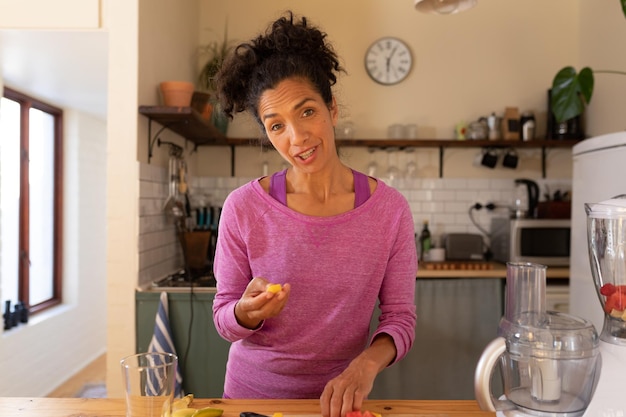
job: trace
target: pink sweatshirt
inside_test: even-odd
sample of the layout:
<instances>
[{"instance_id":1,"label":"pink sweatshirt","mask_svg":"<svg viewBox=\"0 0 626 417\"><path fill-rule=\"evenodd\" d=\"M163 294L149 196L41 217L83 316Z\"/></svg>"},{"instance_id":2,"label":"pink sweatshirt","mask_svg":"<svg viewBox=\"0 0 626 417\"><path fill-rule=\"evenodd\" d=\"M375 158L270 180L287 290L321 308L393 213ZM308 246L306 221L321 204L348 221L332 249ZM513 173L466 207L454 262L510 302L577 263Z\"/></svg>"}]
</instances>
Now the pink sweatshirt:
<instances>
[{"instance_id":1,"label":"pink sweatshirt","mask_svg":"<svg viewBox=\"0 0 626 417\"><path fill-rule=\"evenodd\" d=\"M415 335L416 313L414 298L417 265L413 219L407 202L399 192L379 181L376 190L364 204L346 213L329 217L317 217L300 214L279 203L264 191L256 179L232 192L222 208L214 267L217 284L217 292L213 306L215 325L221 336L232 343L227 364L224 396L228 398L319 398L327 382L344 370L377 333L387 333L393 338L397 351L396 361L402 359L411 348ZM274 283L291 283L290 299L279 316L266 320L258 329L250 330L238 325L234 313L235 306L252 277L263 277ZM378 300L380 304L381 314L376 332L369 338L369 324Z\"/></svg>"}]
</instances>

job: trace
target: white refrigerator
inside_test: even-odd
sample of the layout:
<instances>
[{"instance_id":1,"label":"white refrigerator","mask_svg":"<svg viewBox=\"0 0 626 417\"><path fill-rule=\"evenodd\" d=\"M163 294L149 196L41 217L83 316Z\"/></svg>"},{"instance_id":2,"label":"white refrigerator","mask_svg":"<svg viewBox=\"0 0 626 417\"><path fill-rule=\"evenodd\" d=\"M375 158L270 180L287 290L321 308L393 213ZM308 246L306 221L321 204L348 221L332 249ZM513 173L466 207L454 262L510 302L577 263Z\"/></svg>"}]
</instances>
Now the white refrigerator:
<instances>
[{"instance_id":1,"label":"white refrigerator","mask_svg":"<svg viewBox=\"0 0 626 417\"><path fill-rule=\"evenodd\" d=\"M613 133L586 139L573 147L572 210L571 231L570 276L570 313L576 316L585 318L591 321L600 334L603 324L603 311L594 286L590 267L587 242L586 217L584 204L604 201L621 194L626 194L626 131Z\"/></svg>"}]
</instances>

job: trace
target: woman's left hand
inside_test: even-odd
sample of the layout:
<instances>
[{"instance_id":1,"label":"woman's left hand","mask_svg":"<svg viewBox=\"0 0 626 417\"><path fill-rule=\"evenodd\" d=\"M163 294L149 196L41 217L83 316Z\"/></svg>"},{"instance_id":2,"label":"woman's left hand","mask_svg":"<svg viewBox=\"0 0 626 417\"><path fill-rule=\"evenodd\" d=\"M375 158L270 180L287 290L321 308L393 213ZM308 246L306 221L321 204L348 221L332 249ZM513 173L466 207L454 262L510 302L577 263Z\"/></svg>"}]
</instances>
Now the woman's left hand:
<instances>
[{"instance_id":1,"label":"woman's left hand","mask_svg":"<svg viewBox=\"0 0 626 417\"><path fill-rule=\"evenodd\" d=\"M374 380L378 372L377 365L367 361L359 356L353 360L349 366L339 375L327 383L321 397L321 408L323 417L334 417L345 416L348 412L361 409L364 400L372 389Z\"/></svg>"},{"instance_id":2,"label":"woman's left hand","mask_svg":"<svg viewBox=\"0 0 626 417\"><path fill-rule=\"evenodd\" d=\"M344 416L349 412L361 409L363 402L372 390L374 381L378 373L394 360L396 353L396 349L392 337L383 333L377 336L370 346L354 359L342 373L328 382L325 387L320 399L322 416L327 417L337 417Z\"/></svg>"}]
</instances>

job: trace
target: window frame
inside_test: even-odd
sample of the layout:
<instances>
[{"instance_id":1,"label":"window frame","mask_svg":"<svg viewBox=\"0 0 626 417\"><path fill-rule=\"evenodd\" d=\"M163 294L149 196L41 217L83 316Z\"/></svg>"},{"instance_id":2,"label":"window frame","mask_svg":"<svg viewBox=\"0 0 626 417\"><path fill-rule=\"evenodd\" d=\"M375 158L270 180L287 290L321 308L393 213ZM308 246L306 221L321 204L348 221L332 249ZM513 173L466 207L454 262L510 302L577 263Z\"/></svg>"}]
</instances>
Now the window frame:
<instances>
[{"instance_id":1,"label":"window frame","mask_svg":"<svg viewBox=\"0 0 626 417\"><path fill-rule=\"evenodd\" d=\"M28 306L29 314L37 313L62 303L63 243L63 143L63 110L40 100L5 86L3 96L20 104L20 191L19 214L19 248L18 279L18 299ZM29 235L30 229L29 200L29 114L31 108L39 110L52 116L54 123L54 173L53 230L53 252L52 297L35 305L30 305Z\"/></svg>"}]
</instances>

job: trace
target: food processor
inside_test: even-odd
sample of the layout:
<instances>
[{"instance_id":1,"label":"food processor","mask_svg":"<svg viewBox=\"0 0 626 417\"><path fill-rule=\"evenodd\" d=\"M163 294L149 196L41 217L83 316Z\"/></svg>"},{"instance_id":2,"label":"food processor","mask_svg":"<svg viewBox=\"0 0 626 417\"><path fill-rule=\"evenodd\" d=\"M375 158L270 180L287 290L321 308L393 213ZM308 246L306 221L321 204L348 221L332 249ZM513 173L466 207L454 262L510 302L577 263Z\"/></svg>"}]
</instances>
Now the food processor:
<instances>
[{"instance_id":1,"label":"food processor","mask_svg":"<svg viewBox=\"0 0 626 417\"><path fill-rule=\"evenodd\" d=\"M477 364L474 384L476 401L483 410L496 411L498 416L514 417L523 416L558 417L581 417L590 403L598 378L600 361L598 335L593 325L587 320L559 312L546 310L546 265L521 262L508 262L507 269L505 299L505 313L499 324L498 337L487 346ZM500 370L505 394L496 399L492 390L492 381L496 369Z\"/></svg>"},{"instance_id":2,"label":"food processor","mask_svg":"<svg viewBox=\"0 0 626 417\"><path fill-rule=\"evenodd\" d=\"M624 389L624 376L626 372L626 195L620 195L604 202L592 204L586 204L588 245L592 276L601 305L604 311L604 321L599 344L602 361L602 368L597 386L584 417L609 417L626 416L626 393Z\"/></svg>"}]
</instances>

